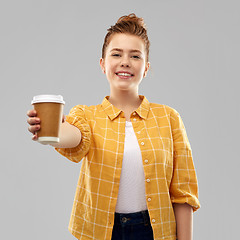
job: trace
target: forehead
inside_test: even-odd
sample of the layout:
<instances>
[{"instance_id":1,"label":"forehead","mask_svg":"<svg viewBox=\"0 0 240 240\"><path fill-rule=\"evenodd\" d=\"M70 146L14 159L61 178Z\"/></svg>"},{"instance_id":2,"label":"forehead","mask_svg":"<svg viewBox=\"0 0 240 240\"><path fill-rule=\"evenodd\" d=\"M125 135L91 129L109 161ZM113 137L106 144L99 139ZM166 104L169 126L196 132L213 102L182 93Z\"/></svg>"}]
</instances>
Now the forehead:
<instances>
[{"instance_id":1,"label":"forehead","mask_svg":"<svg viewBox=\"0 0 240 240\"><path fill-rule=\"evenodd\" d=\"M144 47L144 42L140 37L133 35L129 34L117 33L111 36L110 41L108 45L107 50L110 51L115 48L126 50L126 51L131 50L138 50L144 53L145 45Z\"/></svg>"}]
</instances>

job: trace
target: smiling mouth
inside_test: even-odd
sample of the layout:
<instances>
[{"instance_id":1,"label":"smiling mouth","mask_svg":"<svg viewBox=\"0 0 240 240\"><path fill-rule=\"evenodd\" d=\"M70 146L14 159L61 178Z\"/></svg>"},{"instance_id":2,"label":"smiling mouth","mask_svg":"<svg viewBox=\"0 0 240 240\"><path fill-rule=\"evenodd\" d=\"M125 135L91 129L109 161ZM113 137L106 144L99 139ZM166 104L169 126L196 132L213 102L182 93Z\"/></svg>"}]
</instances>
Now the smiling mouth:
<instances>
[{"instance_id":1,"label":"smiling mouth","mask_svg":"<svg viewBox=\"0 0 240 240\"><path fill-rule=\"evenodd\" d=\"M117 76L124 77L131 77L134 75L130 73L116 73Z\"/></svg>"}]
</instances>

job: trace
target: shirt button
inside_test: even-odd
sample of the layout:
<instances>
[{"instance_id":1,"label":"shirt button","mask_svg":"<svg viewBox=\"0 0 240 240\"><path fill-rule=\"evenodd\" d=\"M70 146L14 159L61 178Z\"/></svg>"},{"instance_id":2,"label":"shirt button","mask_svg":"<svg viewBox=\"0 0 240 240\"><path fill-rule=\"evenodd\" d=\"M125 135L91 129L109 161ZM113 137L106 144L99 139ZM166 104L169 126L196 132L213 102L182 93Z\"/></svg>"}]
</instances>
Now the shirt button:
<instances>
[{"instance_id":1,"label":"shirt button","mask_svg":"<svg viewBox=\"0 0 240 240\"><path fill-rule=\"evenodd\" d=\"M151 198L148 198L148 202L152 201L151 200Z\"/></svg>"},{"instance_id":2,"label":"shirt button","mask_svg":"<svg viewBox=\"0 0 240 240\"><path fill-rule=\"evenodd\" d=\"M133 114L135 117L136 113L136 112L134 112Z\"/></svg>"},{"instance_id":3,"label":"shirt button","mask_svg":"<svg viewBox=\"0 0 240 240\"><path fill-rule=\"evenodd\" d=\"M136 121L138 119L134 118L133 121Z\"/></svg>"},{"instance_id":4,"label":"shirt button","mask_svg":"<svg viewBox=\"0 0 240 240\"><path fill-rule=\"evenodd\" d=\"M144 142L141 142L141 145L144 145Z\"/></svg>"},{"instance_id":5,"label":"shirt button","mask_svg":"<svg viewBox=\"0 0 240 240\"><path fill-rule=\"evenodd\" d=\"M157 221L154 219L152 219L152 223L155 223Z\"/></svg>"},{"instance_id":6,"label":"shirt button","mask_svg":"<svg viewBox=\"0 0 240 240\"><path fill-rule=\"evenodd\" d=\"M150 181L150 179L145 180L149 183Z\"/></svg>"},{"instance_id":7,"label":"shirt button","mask_svg":"<svg viewBox=\"0 0 240 240\"><path fill-rule=\"evenodd\" d=\"M136 132L139 134L142 132L140 131Z\"/></svg>"},{"instance_id":8,"label":"shirt button","mask_svg":"<svg viewBox=\"0 0 240 240\"><path fill-rule=\"evenodd\" d=\"M145 163L148 163L148 161L149 160L145 159Z\"/></svg>"}]
</instances>

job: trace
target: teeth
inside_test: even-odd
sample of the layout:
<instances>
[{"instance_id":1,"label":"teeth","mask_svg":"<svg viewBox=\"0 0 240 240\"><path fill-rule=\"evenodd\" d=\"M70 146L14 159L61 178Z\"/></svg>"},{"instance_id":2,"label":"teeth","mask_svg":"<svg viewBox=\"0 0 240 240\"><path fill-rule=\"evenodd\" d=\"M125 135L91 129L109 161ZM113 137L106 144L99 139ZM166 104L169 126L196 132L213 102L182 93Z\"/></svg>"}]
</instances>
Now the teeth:
<instances>
[{"instance_id":1,"label":"teeth","mask_svg":"<svg viewBox=\"0 0 240 240\"><path fill-rule=\"evenodd\" d=\"M131 76L131 74L125 73L117 73L117 75L124 76Z\"/></svg>"}]
</instances>

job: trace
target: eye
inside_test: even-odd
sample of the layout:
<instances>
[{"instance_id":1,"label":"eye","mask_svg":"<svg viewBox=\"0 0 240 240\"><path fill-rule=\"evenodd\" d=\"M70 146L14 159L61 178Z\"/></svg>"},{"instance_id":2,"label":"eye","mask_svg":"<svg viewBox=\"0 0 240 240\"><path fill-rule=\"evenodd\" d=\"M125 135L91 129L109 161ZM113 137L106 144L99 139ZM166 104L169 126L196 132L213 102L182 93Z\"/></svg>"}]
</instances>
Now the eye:
<instances>
[{"instance_id":1,"label":"eye","mask_svg":"<svg viewBox=\"0 0 240 240\"><path fill-rule=\"evenodd\" d=\"M132 57L132 58L139 59L140 59L140 56L136 55L135 55L133 56Z\"/></svg>"},{"instance_id":2,"label":"eye","mask_svg":"<svg viewBox=\"0 0 240 240\"><path fill-rule=\"evenodd\" d=\"M115 53L111 55L115 57L120 57L120 54L116 53Z\"/></svg>"}]
</instances>

